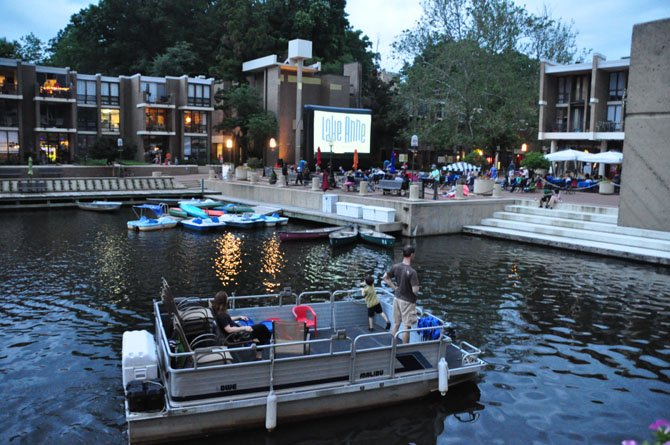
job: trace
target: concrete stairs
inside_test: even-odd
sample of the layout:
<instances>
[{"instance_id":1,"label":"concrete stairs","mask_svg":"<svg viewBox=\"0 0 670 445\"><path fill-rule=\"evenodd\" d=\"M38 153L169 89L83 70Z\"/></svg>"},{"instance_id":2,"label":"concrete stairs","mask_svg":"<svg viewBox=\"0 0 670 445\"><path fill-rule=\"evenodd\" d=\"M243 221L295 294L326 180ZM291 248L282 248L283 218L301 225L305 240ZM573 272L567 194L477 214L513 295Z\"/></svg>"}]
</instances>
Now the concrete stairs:
<instances>
[{"instance_id":1,"label":"concrete stairs","mask_svg":"<svg viewBox=\"0 0 670 445\"><path fill-rule=\"evenodd\" d=\"M464 226L463 232L471 234L512 240L609 256L659 264L670 265L670 232L663 232L617 226L618 209L610 207L601 207L590 205L560 204L554 209L539 208L537 201L519 201L515 204L506 206L504 211L494 213L491 218L485 218L478 226Z\"/></svg>"}]
</instances>

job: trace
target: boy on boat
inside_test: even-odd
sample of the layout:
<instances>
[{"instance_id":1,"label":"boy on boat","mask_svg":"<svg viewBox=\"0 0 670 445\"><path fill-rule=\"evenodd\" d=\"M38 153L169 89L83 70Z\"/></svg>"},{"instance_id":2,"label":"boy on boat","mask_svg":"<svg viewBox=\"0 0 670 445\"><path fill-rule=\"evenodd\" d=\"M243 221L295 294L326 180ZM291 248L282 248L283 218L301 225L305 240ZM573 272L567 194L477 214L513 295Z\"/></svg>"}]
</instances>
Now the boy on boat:
<instances>
[{"instance_id":1,"label":"boy on boat","mask_svg":"<svg viewBox=\"0 0 670 445\"><path fill-rule=\"evenodd\" d=\"M385 329L389 330L391 325L389 320L383 311L380 303L378 299L376 291L374 287L374 280L371 275L366 275L364 280L365 284L364 288L361 291L366 303L368 309L369 325L369 332L373 331L375 313L380 314L384 321L386 322Z\"/></svg>"}]
</instances>

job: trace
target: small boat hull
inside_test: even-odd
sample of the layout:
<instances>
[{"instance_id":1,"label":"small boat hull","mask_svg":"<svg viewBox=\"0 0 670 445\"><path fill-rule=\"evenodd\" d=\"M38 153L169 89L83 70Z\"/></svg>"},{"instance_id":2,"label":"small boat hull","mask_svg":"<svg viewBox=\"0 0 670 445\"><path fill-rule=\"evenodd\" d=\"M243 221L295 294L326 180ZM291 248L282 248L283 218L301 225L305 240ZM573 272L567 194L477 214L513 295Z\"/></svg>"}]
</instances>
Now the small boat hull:
<instances>
[{"instance_id":1,"label":"small boat hull","mask_svg":"<svg viewBox=\"0 0 670 445\"><path fill-rule=\"evenodd\" d=\"M329 242L332 247L337 247L350 245L356 242L358 235L358 230L355 228L347 228L337 231L331 232L329 235Z\"/></svg>"},{"instance_id":2,"label":"small boat hull","mask_svg":"<svg viewBox=\"0 0 670 445\"><path fill-rule=\"evenodd\" d=\"M105 201L94 201L92 202L77 202L77 205L80 209L85 210L103 212L110 212L118 210L121 206L123 202Z\"/></svg>"},{"instance_id":3,"label":"small boat hull","mask_svg":"<svg viewBox=\"0 0 670 445\"><path fill-rule=\"evenodd\" d=\"M147 231L155 231L174 228L178 225L178 221L172 218L168 217L163 217L156 219L151 219L149 218L131 221L128 221L127 226L128 230Z\"/></svg>"},{"instance_id":4,"label":"small boat hull","mask_svg":"<svg viewBox=\"0 0 670 445\"><path fill-rule=\"evenodd\" d=\"M360 229L359 234L362 239L367 242L381 246L388 247L392 247L395 243L395 237L381 232L377 232L369 229Z\"/></svg>"},{"instance_id":5,"label":"small boat hull","mask_svg":"<svg viewBox=\"0 0 670 445\"><path fill-rule=\"evenodd\" d=\"M189 217L187 213L180 208L178 207L170 207L168 211L169 215L170 215L174 217L184 218L188 218Z\"/></svg>"},{"instance_id":6,"label":"small boat hull","mask_svg":"<svg viewBox=\"0 0 670 445\"><path fill-rule=\"evenodd\" d=\"M186 204L180 203L179 207L188 215L192 217L199 218L207 218L208 216L206 212L202 209L199 207L190 204Z\"/></svg>"},{"instance_id":7,"label":"small boat hull","mask_svg":"<svg viewBox=\"0 0 670 445\"><path fill-rule=\"evenodd\" d=\"M316 229L311 229L295 231L289 231L279 232L279 237L281 241L309 240L324 239L328 238L329 234L335 231L341 230L345 227L339 226L331 226L333 227L328 227Z\"/></svg>"}]
</instances>

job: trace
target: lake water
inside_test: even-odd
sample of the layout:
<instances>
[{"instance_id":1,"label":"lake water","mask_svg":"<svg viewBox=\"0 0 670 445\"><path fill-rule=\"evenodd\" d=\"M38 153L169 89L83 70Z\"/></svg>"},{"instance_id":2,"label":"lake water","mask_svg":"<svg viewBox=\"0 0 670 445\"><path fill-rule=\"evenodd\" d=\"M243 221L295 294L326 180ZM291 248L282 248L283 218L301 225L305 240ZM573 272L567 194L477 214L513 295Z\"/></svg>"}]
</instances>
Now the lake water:
<instances>
[{"instance_id":1,"label":"lake water","mask_svg":"<svg viewBox=\"0 0 670 445\"><path fill-rule=\"evenodd\" d=\"M236 442L248 444L451 444L474 443L501 444L619 444L623 438L650 439L648 425L658 418L670 418L670 269L483 238L456 235L416 239L416 264L422 287L420 304L457 325L457 338L481 347L489 366L478 382L450 389L446 398L433 397L394 407L290 425L281 425L274 435L259 430L191 441L198 444ZM222 289L242 294L276 290L290 284L295 291L356 287L367 271L379 276L400 257L401 243L392 251L361 244L335 252L325 242L280 243L273 229L198 234L180 229L151 233L129 233L124 226L133 213L126 209L114 215L73 210L0 212L0 399L0 444L120 444L126 442L121 375L121 337L124 330L152 329L151 303L158 295L162 275L168 279L176 295L211 295Z\"/></svg>"}]
</instances>

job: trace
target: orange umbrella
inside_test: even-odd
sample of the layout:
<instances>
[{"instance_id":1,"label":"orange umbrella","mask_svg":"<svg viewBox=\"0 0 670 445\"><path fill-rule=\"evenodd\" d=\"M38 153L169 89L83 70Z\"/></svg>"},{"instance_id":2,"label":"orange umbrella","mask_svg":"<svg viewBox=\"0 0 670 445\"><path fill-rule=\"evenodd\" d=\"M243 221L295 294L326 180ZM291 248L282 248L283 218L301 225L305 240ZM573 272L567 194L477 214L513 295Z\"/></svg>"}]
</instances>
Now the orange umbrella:
<instances>
[{"instance_id":1,"label":"orange umbrella","mask_svg":"<svg viewBox=\"0 0 670 445\"><path fill-rule=\"evenodd\" d=\"M357 149L354 150L353 161L353 170L357 170L358 168L358 162L359 162Z\"/></svg>"}]
</instances>

